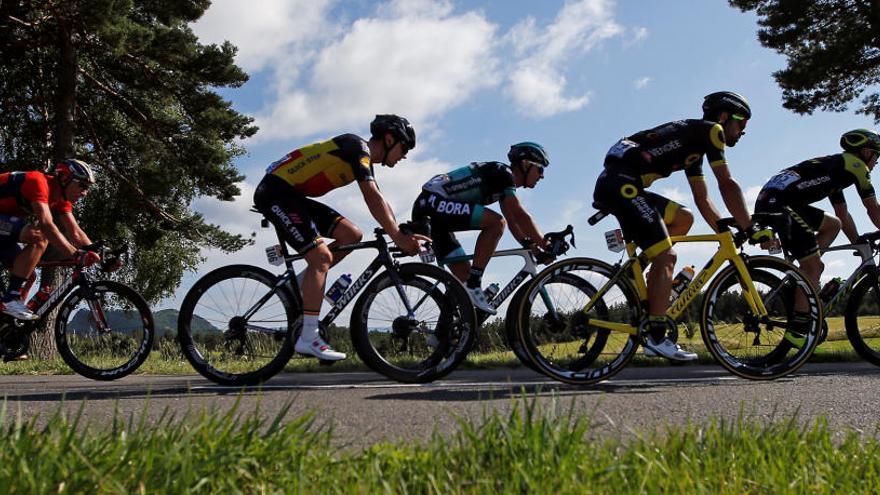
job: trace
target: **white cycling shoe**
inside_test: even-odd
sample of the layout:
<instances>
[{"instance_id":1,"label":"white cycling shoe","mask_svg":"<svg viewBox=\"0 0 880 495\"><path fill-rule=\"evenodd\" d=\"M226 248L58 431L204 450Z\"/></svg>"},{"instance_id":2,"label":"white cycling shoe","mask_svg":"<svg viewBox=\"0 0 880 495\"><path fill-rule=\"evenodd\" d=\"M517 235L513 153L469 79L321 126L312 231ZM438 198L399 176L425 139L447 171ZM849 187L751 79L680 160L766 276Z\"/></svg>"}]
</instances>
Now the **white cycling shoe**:
<instances>
[{"instance_id":1,"label":"white cycling shoe","mask_svg":"<svg viewBox=\"0 0 880 495\"><path fill-rule=\"evenodd\" d=\"M658 356L677 361L692 361L698 359L698 354L685 350L666 336L659 342L654 342L653 338L649 336L645 338L644 346L644 355L647 357L658 357Z\"/></svg>"},{"instance_id":2,"label":"white cycling shoe","mask_svg":"<svg viewBox=\"0 0 880 495\"><path fill-rule=\"evenodd\" d=\"M483 290L479 287L473 288L465 287L468 294L475 308L494 316L497 312L496 309L492 307Z\"/></svg>"},{"instance_id":3,"label":"white cycling shoe","mask_svg":"<svg viewBox=\"0 0 880 495\"><path fill-rule=\"evenodd\" d=\"M295 345L295 352L314 356L322 360L333 361L337 361L346 359L347 355L343 353L334 350L322 339L319 337L312 341L304 341L302 338L298 339Z\"/></svg>"},{"instance_id":4,"label":"white cycling shoe","mask_svg":"<svg viewBox=\"0 0 880 495\"><path fill-rule=\"evenodd\" d=\"M27 306L19 300L13 299L9 301L0 303L0 307L2 307L2 313L6 314L20 320L26 320L31 321L39 319L39 317L27 308Z\"/></svg>"}]
</instances>

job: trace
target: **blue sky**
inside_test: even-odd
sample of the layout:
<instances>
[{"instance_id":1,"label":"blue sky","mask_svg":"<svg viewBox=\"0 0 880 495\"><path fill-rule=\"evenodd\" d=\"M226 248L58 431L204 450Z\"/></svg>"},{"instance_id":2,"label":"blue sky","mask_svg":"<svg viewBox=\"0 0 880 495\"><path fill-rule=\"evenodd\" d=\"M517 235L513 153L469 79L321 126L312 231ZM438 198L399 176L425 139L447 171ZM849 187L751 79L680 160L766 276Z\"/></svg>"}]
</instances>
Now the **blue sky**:
<instances>
[{"instance_id":1,"label":"blue sky","mask_svg":"<svg viewBox=\"0 0 880 495\"><path fill-rule=\"evenodd\" d=\"M296 147L348 131L367 136L369 122L375 113L398 113L412 120L420 137L418 147L396 168L377 170L378 182L401 220L406 219L422 183L432 176L473 161L504 160L510 143L526 140L541 142L553 160L538 188L520 196L545 232L574 223L579 245L572 255L617 259L605 249L603 231L618 227L613 218L588 228L592 190L606 151L620 137L673 120L699 117L702 96L717 90L732 90L747 96L754 111L745 136L726 156L751 206L761 185L776 171L808 158L837 152L839 135L850 128L874 126L870 119L852 112L799 116L781 107L781 92L770 75L786 63L782 57L758 44L756 16L739 12L722 0L619 1L592 0L498 1L401 0L385 2L313 0L215 0L205 16L192 27L205 44L228 40L240 48L237 61L252 77L244 87L220 91L240 111L255 117L261 131L242 144L249 152L235 163L246 176L242 197L230 204L202 198L194 206L211 220L241 234L257 231L257 244L231 256L206 250L206 260L197 274L187 274L178 295L164 304L174 308L195 278L224 263L249 263L269 268L262 253L266 246L276 243L270 231L259 231L257 215L248 212L253 191L266 165ZM349 186L322 198L369 232L376 225L367 212L356 186ZM688 205L694 204L682 173L656 183L650 189ZM701 264L713 249L709 246L682 246L680 260ZM873 230L856 195L847 191L848 204L861 230ZM487 282L507 280L515 266L498 262L489 265ZM370 255L353 256L332 273L359 272ZM826 275L843 275L851 264L847 257L830 260ZM713 177L707 179L716 204L723 208ZM698 219L693 232L708 231L708 227ZM473 244L474 235L461 236L466 247ZM500 247L515 245L507 233Z\"/></svg>"}]
</instances>

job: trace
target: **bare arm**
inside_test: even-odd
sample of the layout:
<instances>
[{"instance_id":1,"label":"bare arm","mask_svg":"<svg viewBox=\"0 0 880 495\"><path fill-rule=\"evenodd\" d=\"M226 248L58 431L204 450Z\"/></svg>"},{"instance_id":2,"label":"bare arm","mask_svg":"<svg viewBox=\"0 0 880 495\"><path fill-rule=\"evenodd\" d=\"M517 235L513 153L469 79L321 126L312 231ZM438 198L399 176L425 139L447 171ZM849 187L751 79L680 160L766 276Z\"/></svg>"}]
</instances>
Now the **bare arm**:
<instances>
[{"instance_id":1,"label":"bare arm","mask_svg":"<svg viewBox=\"0 0 880 495\"><path fill-rule=\"evenodd\" d=\"M877 201L876 197L872 197L863 199L863 203L867 211L867 213L872 222L877 229L880 229L880 206Z\"/></svg>"},{"instance_id":2,"label":"bare arm","mask_svg":"<svg viewBox=\"0 0 880 495\"><path fill-rule=\"evenodd\" d=\"M32 210L37 217L40 227L41 232L48 238L50 243L55 246L68 256L73 256L77 250L65 237L54 223L48 204L37 202L32 202Z\"/></svg>"},{"instance_id":3,"label":"bare arm","mask_svg":"<svg viewBox=\"0 0 880 495\"><path fill-rule=\"evenodd\" d=\"M398 247L408 254L414 254L418 252L419 248L418 240L422 236L405 235L400 232L396 219L391 208L385 200L374 181L363 181L358 183L360 189L369 210L373 217L391 238Z\"/></svg>"},{"instance_id":4,"label":"bare arm","mask_svg":"<svg viewBox=\"0 0 880 495\"><path fill-rule=\"evenodd\" d=\"M689 180L690 187L694 198L695 204L701 215L713 231L717 232L717 223L721 216L717 208L709 197L705 180L696 178Z\"/></svg>"},{"instance_id":5,"label":"bare arm","mask_svg":"<svg viewBox=\"0 0 880 495\"><path fill-rule=\"evenodd\" d=\"M841 221L843 232L851 243L855 243L858 236L858 231L852 218L848 211L847 204L844 202L832 204L835 214ZM876 206L876 201L874 201L874 202Z\"/></svg>"},{"instance_id":6,"label":"bare arm","mask_svg":"<svg viewBox=\"0 0 880 495\"><path fill-rule=\"evenodd\" d=\"M712 168L716 177L721 195L725 205L740 227L745 228L751 226L751 220L749 211L744 199L740 186L731 176L727 165L719 165Z\"/></svg>"},{"instance_id":7,"label":"bare arm","mask_svg":"<svg viewBox=\"0 0 880 495\"><path fill-rule=\"evenodd\" d=\"M60 222L72 244L77 247L87 246L93 243L88 236L80 227L74 216L70 212L59 215Z\"/></svg>"},{"instance_id":8,"label":"bare arm","mask_svg":"<svg viewBox=\"0 0 880 495\"><path fill-rule=\"evenodd\" d=\"M520 239L529 238L540 245L543 245L543 235L530 214L523 208L521 203L516 196L509 196L500 201L501 211L508 223L509 230L516 239Z\"/></svg>"}]
</instances>

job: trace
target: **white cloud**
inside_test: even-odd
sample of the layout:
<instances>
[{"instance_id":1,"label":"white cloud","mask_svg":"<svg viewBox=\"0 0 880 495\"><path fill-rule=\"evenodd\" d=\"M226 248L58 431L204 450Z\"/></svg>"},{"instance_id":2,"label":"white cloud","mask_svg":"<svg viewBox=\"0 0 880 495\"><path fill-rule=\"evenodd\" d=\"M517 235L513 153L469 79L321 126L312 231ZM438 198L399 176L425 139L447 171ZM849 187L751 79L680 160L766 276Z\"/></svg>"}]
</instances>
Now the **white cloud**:
<instances>
[{"instance_id":1,"label":"white cloud","mask_svg":"<svg viewBox=\"0 0 880 495\"><path fill-rule=\"evenodd\" d=\"M395 112L408 117L416 123L442 114L465 101L477 91L496 84L493 74L497 62L493 53L493 40L496 27L475 11L453 16L447 3L421 0L415 3L397 2L382 7L382 11L393 11L397 15L358 19L346 31L345 35L322 47L307 71L309 78L296 88L279 85L277 100L257 117L261 139L300 137L321 132L335 131L355 125L362 126L365 118L377 113Z\"/></svg>"},{"instance_id":2,"label":"white cloud","mask_svg":"<svg viewBox=\"0 0 880 495\"><path fill-rule=\"evenodd\" d=\"M764 185L756 185L752 186L748 186L744 193L744 198L747 205L754 205L757 199L759 193L763 186Z\"/></svg>"},{"instance_id":3,"label":"white cloud","mask_svg":"<svg viewBox=\"0 0 880 495\"><path fill-rule=\"evenodd\" d=\"M333 0L260 0L257 4L235 0L214 0L211 6L192 28L202 42L219 44L228 40L238 47L236 63L248 71L256 71L293 59L300 64L306 47L334 34L334 30L326 18L327 12L333 4Z\"/></svg>"},{"instance_id":4,"label":"white cloud","mask_svg":"<svg viewBox=\"0 0 880 495\"><path fill-rule=\"evenodd\" d=\"M677 187L667 187L659 190L659 194L678 203L684 203L688 201L691 197L690 195L684 193Z\"/></svg>"},{"instance_id":5,"label":"white cloud","mask_svg":"<svg viewBox=\"0 0 880 495\"><path fill-rule=\"evenodd\" d=\"M634 86L636 90L640 90L646 87L652 80L652 78L647 76L644 76L634 81Z\"/></svg>"},{"instance_id":6,"label":"white cloud","mask_svg":"<svg viewBox=\"0 0 880 495\"><path fill-rule=\"evenodd\" d=\"M574 96L564 96L568 81L562 73L563 68L573 55L591 50L604 40L620 34L623 28L613 20L613 2L606 0L567 1L554 20L543 32L537 27L534 19L530 17L515 25L506 36L506 40L513 46L515 53L522 58L514 62L509 70L507 92L513 99L521 113L532 116L543 117L583 108L590 100L589 92Z\"/></svg>"},{"instance_id":7,"label":"white cloud","mask_svg":"<svg viewBox=\"0 0 880 495\"><path fill-rule=\"evenodd\" d=\"M630 35L629 39L625 42L624 46L629 47L638 44L645 39L646 39L649 33L648 29L644 27L634 27L629 29Z\"/></svg>"}]
</instances>

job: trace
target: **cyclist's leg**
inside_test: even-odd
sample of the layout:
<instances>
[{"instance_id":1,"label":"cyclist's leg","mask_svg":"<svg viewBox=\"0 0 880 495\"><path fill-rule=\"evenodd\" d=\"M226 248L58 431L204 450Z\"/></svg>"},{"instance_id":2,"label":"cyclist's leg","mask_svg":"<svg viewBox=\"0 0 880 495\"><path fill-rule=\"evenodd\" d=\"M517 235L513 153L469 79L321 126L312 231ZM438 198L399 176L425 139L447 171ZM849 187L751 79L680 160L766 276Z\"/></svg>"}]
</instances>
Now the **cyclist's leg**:
<instances>
[{"instance_id":1,"label":"cyclist's leg","mask_svg":"<svg viewBox=\"0 0 880 495\"><path fill-rule=\"evenodd\" d=\"M313 355L322 359L333 360L345 359L345 354L333 351L320 337L318 330L318 321L327 274L334 258L324 243L310 214L310 201L282 180L272 176L266 176L258 187L254 198L256 207L276 228L287 243L303 256L308 264L303 276L301 288L303 303L303 329L294 347L297 352Z\"/></svg>"},{"instance_id":2,"label":"cyclist's leg","mask_svg":"<svg viewBox=\"0 0 880 495\"><path fill-rule=\"evenodd\" d=\"M351 221L329 206L309 198L304 198L305 207L313 221L318 232L325 237L333 239L327 246L332 255L331 268L337 264L352 251L333 251L334 246L351 244L359 242L363 237L363 232Z\"/></svg>"},{"instance_id":3,"label":"cyclist's leg","mask_svg":"<svg viewBox=\"0 0 880 495\"><path fill-rule=\"evenodd\" d=\"M33 273L36 266L49 244L47 239L38 228L27 224L25 220L19 217L7 215L0 215L0 244L8 246L23 242L24 247L15 254L10 272L9 283L0 300L3 306L3 312L20 319L27 319L32 320L37 318L22 302L21 290Z\"/></svg>"},{"instance_id":4,"label":"cyclist's leg","mask_svg":"<svg viewBox=\"0 0 880 495\"><path fill-rule=\"evenodd\" d=\"M823 212L823 215L818 228L816 238L820 251L823 251L827 249L839 234L842 226L841 220L836 217Z\"/></svg>"},{"instance_id":5,"label":"cyclist's leg","mask_svg":"<svg viewBox=\"0 0 880 495\"><path fill-rule=\"evenodd\" d=\"M679 205L657 194L645 192L637 175L632 173L609 173L606 169L597 182L594 199L608 208L618 219L627 239L633 240L651 261L651 267L647 279L649 326L649 337L646 341L646 350L674 360L692 360L697 358L696 354L685 351L666 336L668 325L666 314L672 286L672 274L677 256L672 246L666 224L676 225L677 231L686 231L692 222L686 213L676 213L681 209Z\"/></svg>"}]
</instances>

